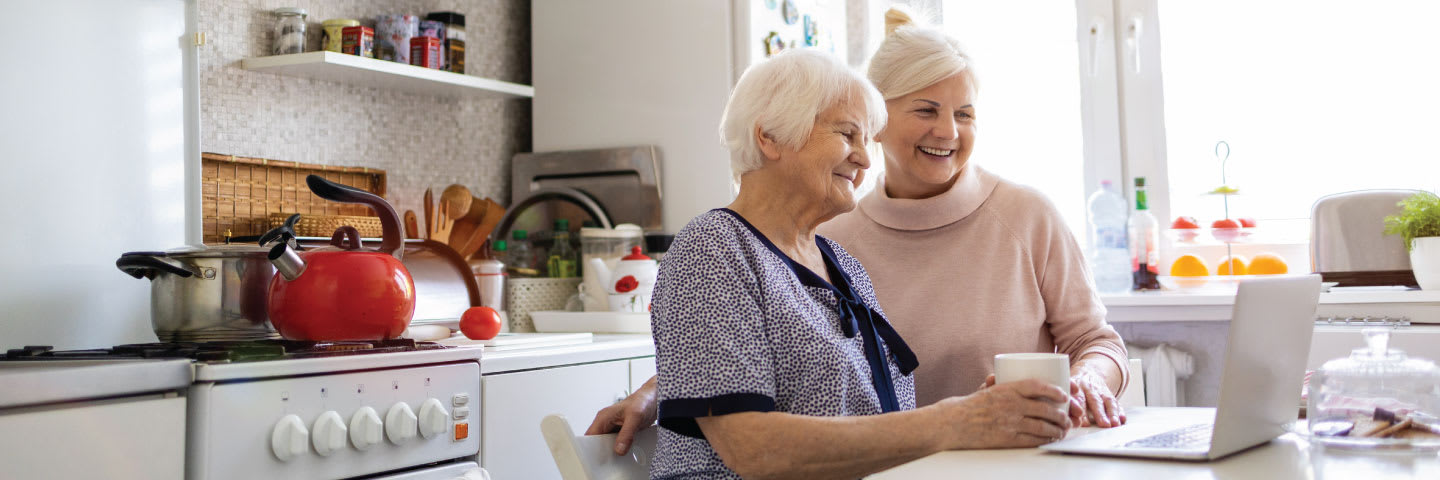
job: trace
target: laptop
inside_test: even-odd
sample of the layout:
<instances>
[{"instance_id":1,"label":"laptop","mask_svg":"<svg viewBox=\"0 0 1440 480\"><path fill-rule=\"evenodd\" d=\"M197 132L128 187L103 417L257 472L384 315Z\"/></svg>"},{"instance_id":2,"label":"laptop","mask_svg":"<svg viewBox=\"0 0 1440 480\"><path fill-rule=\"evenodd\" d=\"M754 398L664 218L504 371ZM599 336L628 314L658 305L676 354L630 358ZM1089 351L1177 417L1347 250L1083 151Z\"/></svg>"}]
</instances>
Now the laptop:
<instances>
[{"instance_id":1,"label":"laptop","mask_svg":"<svg viewBox=\"0 0 1440 480\"><path fill-rule=\"evenodd\" d=\"M1134 415L1126 425L1097 431L1042 446L1041 450L1078 454L1199 460L1213 460L1269 441L1285 433L1285 425L1297 419L1296 406L1312 336L1321 280L1318 275L1247 280L1239 284L1229 331L1217 408L1148 409L1141 415Z\"/></svg>"}]
</instances>

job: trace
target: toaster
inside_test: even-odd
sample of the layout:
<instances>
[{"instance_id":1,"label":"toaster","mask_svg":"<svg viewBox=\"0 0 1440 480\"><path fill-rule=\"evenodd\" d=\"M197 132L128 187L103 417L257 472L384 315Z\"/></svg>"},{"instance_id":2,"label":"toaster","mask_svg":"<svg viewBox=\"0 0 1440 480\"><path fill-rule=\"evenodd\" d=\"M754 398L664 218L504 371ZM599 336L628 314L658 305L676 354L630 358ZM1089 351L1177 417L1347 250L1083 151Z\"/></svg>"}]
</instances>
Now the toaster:
<instances>
[{"instance_id":1,"label":"toaster","mask_svg":"<svg viewBox=\"0 0 1440 480\"><path fill-rule=\"evenodd\" d=\"M1313 204L1311 216L1310 252L1312 271L1321 274L1324 282L1336 282L1338 286L1417 286L1410 264L1408 251L1401 236L1384 234L1384 217L1400 212L1398 203L1419 191L1393 189L1389 190L1364 190L1333 194L1321 198Z\"/></svg>"}]
</instances>

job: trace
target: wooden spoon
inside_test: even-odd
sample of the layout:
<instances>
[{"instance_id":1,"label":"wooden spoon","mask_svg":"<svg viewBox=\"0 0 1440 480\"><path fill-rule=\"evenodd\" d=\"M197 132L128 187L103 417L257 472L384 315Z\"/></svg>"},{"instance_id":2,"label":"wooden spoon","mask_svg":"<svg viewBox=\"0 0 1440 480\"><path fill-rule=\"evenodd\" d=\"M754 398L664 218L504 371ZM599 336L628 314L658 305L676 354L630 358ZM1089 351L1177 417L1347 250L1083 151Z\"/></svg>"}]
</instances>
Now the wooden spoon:
<instances>
[{"instance_id":1,"label":"wooden spoon","mask_svg":"<svg viewBox=\"0 0 1440 480\"><path fill-rule=\"evenodd\" d=\"M448 217L453 220L457 220L465 216L470 209L473 197L467 188L458 184L451 184L444 189L441 195L441 200L449 203Z\"/></svg>"},{"instance_id":2,"label":"wooden spoon","mask_svg":"<svg viewBox=\"0 0 1440 480\"><path fill-rule=\"evenodd\" d=\"M416 239L420 238L419 233L417 216L413 210L406 210L404 214L404 221L405 235L407 239Z\"/></svg>"},{"instance_id":3,"label":"wooden spoon","mask_svg":"<svg viewBox=\"0 0 1440 480\"><path fill-rule=\"evenodd\" d=\"M463 258L468 258L484 246L494 229L505 215L505 208L487 197L484 201L486 205L486 213L483 219L477 224L466 243L459 251Z\"/></svg>"},{"instance_id":4,"label":"wooden spoon","mask_svg":"<svg viewBox=\"0 0 1440 480\"><path fill-rule=\"evenodd\" d=\"M433 194L431 189L427 188L424 193L423 198L423 212L425 224L424 225L426 232L425 239L433 239L435 230Z\"/></svg>"}]
</instances>

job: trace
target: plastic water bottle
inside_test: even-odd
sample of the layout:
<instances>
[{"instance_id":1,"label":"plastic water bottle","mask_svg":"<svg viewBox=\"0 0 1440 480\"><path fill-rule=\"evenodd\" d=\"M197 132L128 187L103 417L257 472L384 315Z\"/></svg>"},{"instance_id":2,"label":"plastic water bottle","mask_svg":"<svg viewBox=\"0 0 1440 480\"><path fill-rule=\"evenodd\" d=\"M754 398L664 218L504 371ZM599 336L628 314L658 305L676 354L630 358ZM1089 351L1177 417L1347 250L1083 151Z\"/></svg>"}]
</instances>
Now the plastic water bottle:
<instances>
[{"instance_id":1,"label":"plastic water bottle","mask_svg":"<svg viewBox=\"0 0 1440 480\"><path fill-rule=\"evenodd\" d=\"M1125 198L1115 191L1110 181L1105 180L1101 182L1101 188L1088 198L1089 220L1093 242L1089 254L1089 260L1097 290L1101 293L1122 293L1130 290L1132 281L1127 242L1127 218L1128 210Z\"/></svg>"}]
</instances>

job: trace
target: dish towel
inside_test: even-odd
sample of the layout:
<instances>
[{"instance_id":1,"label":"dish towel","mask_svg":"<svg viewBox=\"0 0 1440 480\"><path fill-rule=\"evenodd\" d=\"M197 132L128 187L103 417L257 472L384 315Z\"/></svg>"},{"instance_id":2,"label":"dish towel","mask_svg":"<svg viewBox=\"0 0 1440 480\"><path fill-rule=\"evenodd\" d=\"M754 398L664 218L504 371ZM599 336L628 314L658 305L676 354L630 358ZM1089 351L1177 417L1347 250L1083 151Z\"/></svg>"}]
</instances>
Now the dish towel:
<instances>
[{"instance_id":1,"label":"dish towel","mask_svg":"<svg viewBox=\"0 0 1440 480\"><path fill-rule=\"evenodd\" d=\"M1194 373L1194 358L1186 352L1164 344L1149 348L1130 345L1129 355L1142 361L1145 386L1146 405L1153 407L1170 407L1183 406L1185 397L1184 387L1182 382Z\"/></svg>"}]
</instances>

